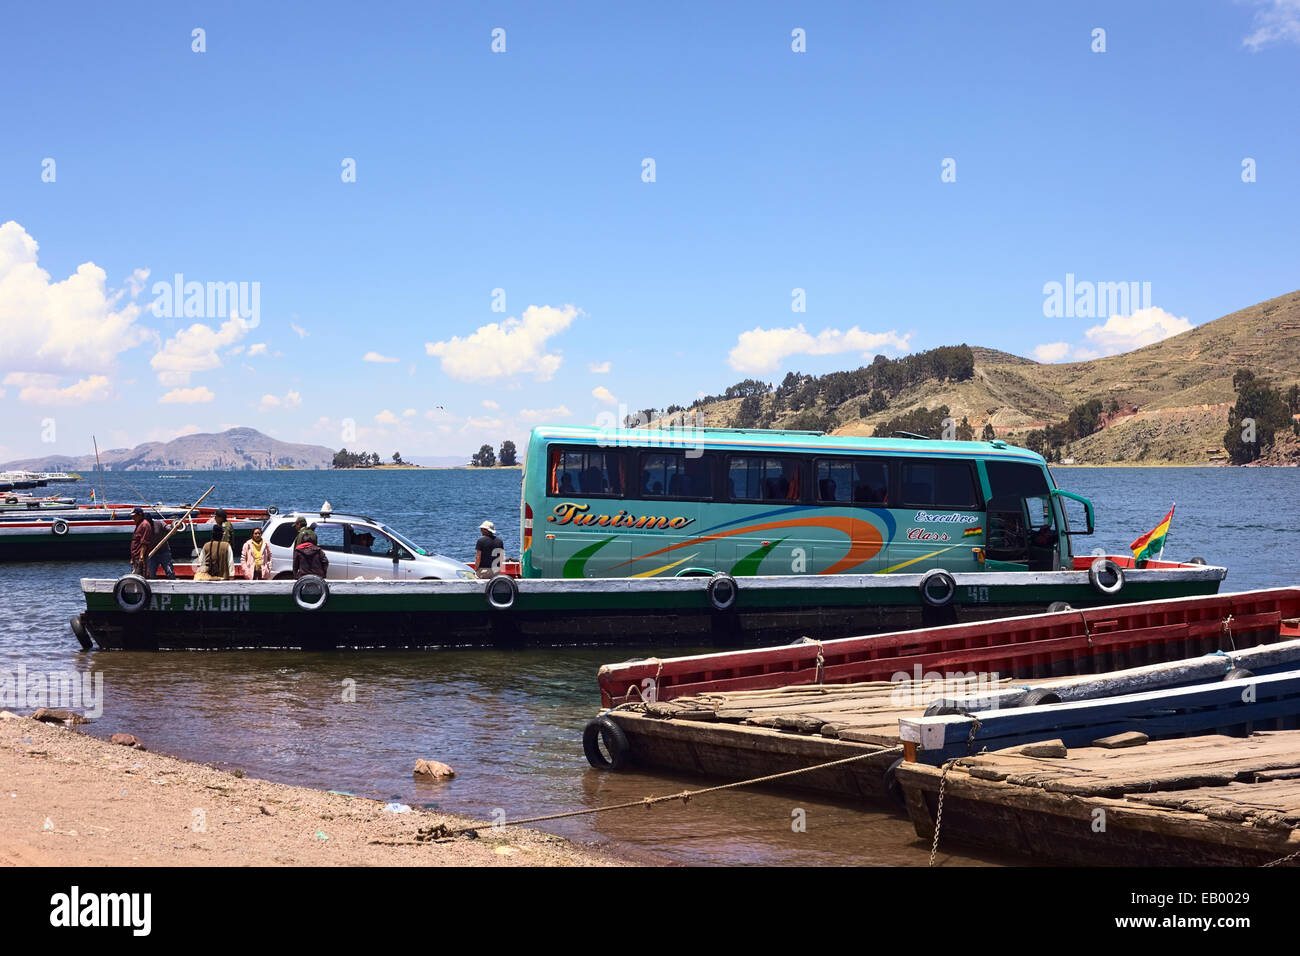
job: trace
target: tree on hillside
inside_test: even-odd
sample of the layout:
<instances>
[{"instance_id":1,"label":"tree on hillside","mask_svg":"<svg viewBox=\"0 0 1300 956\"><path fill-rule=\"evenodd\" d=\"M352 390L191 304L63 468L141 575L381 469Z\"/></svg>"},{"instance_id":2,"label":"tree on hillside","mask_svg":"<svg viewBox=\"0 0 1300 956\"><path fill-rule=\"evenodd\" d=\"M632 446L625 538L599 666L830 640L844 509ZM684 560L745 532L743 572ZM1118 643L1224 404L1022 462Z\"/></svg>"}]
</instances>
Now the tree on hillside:
<instances>
[{"instance_id":1,"label":"tree on hillside","mask_svg":"<svg viewBox=\"0 0 1300 956\"><path fill-rule=\"evenodd\" d=\"M397 465L401 465L405 464L399 452L394 452L392 456L393 463Z\"/></svg>"},{"instance_id":2,"label":"tree on hillside","mask_svg":"<svg viewBox=\"0 0 1300 956\"><path fill-rule=\"evenodd\" d=\"M483 444L477 453L472 456L472 464L479 467L493 467L496 462L496 456L491 446L487 444Z\"/></svg>"},{"instance_id":3,"label":"tree on hillside","mask_svg":"<svg viewBox=\"0 0 1300 956\"><path fill-rule=\"evenodd\" d=\"M1229 413L1229 426L1224 438L1224 446L1233 464L1243 464L1257 460L1274 441L1277 433L1293 425L1287 397L1267 380L1257 377L1249 369L1241 369L1233 376L1233 384L1237 394L1237 401Z\"/></svg>"},{"instance_id":4,"label":"tree on hillside","mask_svg":"<svg viewBox=\"0 0 1300 956\"><path fill-rule=\"evenodd\" d=\"M499 464L503 466L515 466L517 463L517 454L515 445L511 440L506 440L501 443L499 454Z\"/></svg>"},{"instance_id":5,"label":"tree on hillside","mask_svg":"<svg viewBox=\"0 0 1300 956\"><path fill-rule=\"evenodd\" d=\"M990 422L985 424L981 436L984 441L991 441L997 436L994 427Z\"/></svg>"},{"instance_id":6,"label":"tree on hillside","mask_svg":"<svg viewBox=\"0 0 1300 956\"><path fill-rule=\"evenodd\" d=\"M750 394L743 399L737 413L732 421L732 428L754 428L758 426L761 409L761 401L757 394Z\"/></svg>"}]
</instances>

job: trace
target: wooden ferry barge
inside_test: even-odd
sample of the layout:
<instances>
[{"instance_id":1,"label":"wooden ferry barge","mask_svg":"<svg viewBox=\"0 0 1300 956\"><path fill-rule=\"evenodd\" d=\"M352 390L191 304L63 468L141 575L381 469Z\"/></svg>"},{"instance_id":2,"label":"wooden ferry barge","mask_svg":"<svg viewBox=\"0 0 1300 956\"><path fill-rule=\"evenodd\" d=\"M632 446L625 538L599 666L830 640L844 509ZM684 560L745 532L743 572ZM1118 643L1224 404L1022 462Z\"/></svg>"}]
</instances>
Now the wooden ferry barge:
<instances>
[{"instance_id":1,"label":"wooden ferry barge","mask_svg":"<svg viewBox=\"0 0 1300 956\"><path fill-rule=\"evenodd\" d=\"M730 577L523 579L397 581L337 580L189 582L129 578L81 580L87 608L73 623L78 637L102 648L281 648L298 649L572 645L577 644L754 646L784 643L812 635L825 638L988 619L1043 610L1059 600L1077 608L1190 594L1214 594L1226 572L1222 568L1169 562L1134 568L1131 559L1106 559L1125 566L1122 592L1106 593L1094 586L1091 571L954 573L947 603L934 605L925 590L934 577L923 574Z\"/></svg>"}]
</instances>

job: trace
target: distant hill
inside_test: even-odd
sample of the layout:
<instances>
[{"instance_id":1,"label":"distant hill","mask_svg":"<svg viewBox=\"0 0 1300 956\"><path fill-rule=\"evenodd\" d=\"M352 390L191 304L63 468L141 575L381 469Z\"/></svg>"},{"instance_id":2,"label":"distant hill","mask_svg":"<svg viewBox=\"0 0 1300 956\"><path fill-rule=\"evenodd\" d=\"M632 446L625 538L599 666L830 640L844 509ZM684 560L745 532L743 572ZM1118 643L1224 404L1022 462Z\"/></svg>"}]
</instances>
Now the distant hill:
<instances>
[{"instance_id":1,"label":"distant hill","mask_svg":"<svg viewBox=\"0 0 1300 956\"><path fill-rule=\"evenodd\" d=\"M166 442L150 442L128 449L100 450L100 461L105 469L115 471L222 470L327 469L331 467L334 451L323 446L281 442L251 428L236 428L215 434L191 434ZM95 455L91 454L79 456L53 456L8 462L0 468L6 470L91 472L95 467Z\"/></svg>"},{"instance_id":2,"label":"distant hill","mask_svg":"<svg viewBox=\"0 0 1300 956\"><path fill-rule=\"evenodd\" d=\"M881 390L888 403L870 402L874 379L871 366L852 372L797 379L757 397L760 427L818 427L838 434L871 435L877 425L914 410L947 405L954 420L967 419L978 437L986 424L992 424L997 436L1021 443L1030 431L1063 422L1075 405L1099 398L1105 407L1120 406L1099 431L1068 446L1066 454L1080 464L1138 463L1157 464L1194 464L1224 461L1222 445L1229 410L1236 399L1231 379L1238 368L1248 368L1282 388L1300 381L1300 292L1292 292L1211 321L1178 335L1127 353L1077 363L1045 364L992 349L972 346L973 367L961 366L959 379L932 375ZM743 397L715 397L695 403L687 413L699 413L701 425L751 424L745 414L755 412L754 400L742 414Z\"/></svg>"}]
</instances>

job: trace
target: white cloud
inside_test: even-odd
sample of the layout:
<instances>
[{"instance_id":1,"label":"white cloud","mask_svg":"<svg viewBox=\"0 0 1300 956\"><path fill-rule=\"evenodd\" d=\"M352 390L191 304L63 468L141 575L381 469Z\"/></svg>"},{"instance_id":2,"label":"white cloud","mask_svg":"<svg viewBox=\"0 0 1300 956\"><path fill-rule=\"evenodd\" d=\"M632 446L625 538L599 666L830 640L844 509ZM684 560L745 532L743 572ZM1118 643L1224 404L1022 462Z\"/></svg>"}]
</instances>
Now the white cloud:
<instances>
[{"instance_id":1,"label":"white cloud","mask_svg":"<svg viewBox=\"0 0 1300 956\"><path fill-rule=\"evenodd\" d=\"M501 406L498 402L488 399L484 399L481 404L485 408L491 410L499 410Z\"/></svg>"},{"instance_id":2,"label":"white cloud","mask_svg":"<svg viewBox=\"0 0 1300 956\"><path fill-rule=\"evenodd\" d=\"M1190 330L1192 325L1189 319L1175 316L1158 307L1147 307L1126 316L1112 315L1103 323L1085 330L1086 343L1074 344L1062 341L1038 345L1033 351L1033 357L1040 362L1081 361L1128 352Z\"/></svg>"},{"instance_id":3,"label":"white cloud","mask_svg":"<svg viewBox=\"0 0 1300 956\"><path fill-rule=\"evenodd\" d=\"M1137 310L1128 316L1110 316L1103 325L1089 328L1085 334L1089 342L1102 354L1116 354L1145 346L1192 329L1189 319L1175 316L1158 307L1149 307Z\"/></svg>"},{"instance_id":4,"label":"white cloud","mask_svg":"<svg viewBox=\"0 0 1300 956\"><path fill-rule=\"evenodd\" d=\"M206 387L200 386L193 388L176 388L166 393L159 398L159 403L172 404L184 404L205 403L213 401L215 397L214 393Z\"/></svg>"},{"instance_id":5,"label":"white cloud","mask_svg":"<svg viewBox=\"0 0 1300 956\"><path fill-rule=\"evenodd\" d=\"M112 395L111 381L104 375L92 375L62 389L49 381L54 376L31 376L29 381L21 388L18 397L21 402L48 405L76 405L104 401ZM16 377L11 375L6 377L5 384L19 385L24 383L10 380Z\"/></svg>"},{"instance_id":6,"label":"white cloud","mask_svg":"<svg viewBox=\"0 0 1300 956\"><path fill-rule=\"evenodd\" d=\"M417 414L417 410L413 408L408 408L403 411L402 416L405 418L413 417Z\"/></svg>"},{"instance_id":7,"label":"white cloud","mask_svg":"<svg viewBox=\"0 0 1300 956\"><path fill-rule=\"evenodd\" d=\"M60 282L51 282L50 274L38 266L38 244L16 221L0 224L0 366L50 372L69 371L108 372L119 353L149 340L151 331L135 324L143 309L133 301L122 304L127 290L108 291L105 271L90 261L79 265L75 273ZM136 270L126 283L134 291L147 275L147 270Z\"/></svg>"},{"instance_id":8,"label":"white cloud","mask_svg":"<svg viewBox=\"0 0 1300 956\"><path fill-rule=\"evenodd\" d=\"M399 358L385 356L375 351L367 351L363 357L363 361L373 363L395 364L400 362Z\"/></svg>"},{"instance_id":9,"label":"white cloud","mask_svg":"<svg viewBox=\"0 0 1300 956\"><path fill-rule=\"evenodd\" d=\"M519 418L524 421L531 422L554 421L571 417L572 413L566 406L562 405L554 408L538 409L520 409Z\"/></svg>"},{"instance_id":10,"label":"white cloud","mask_svg":"<svg viewBox=\"0 0 1300 956\"><path fill-rule=\"evenodd\" d=\"M463 432L473 429L484 429L499 430L505 427L503 420L499 418L481 417L469 417L459 431Z\"/></svg>"},{"instance_id":11,"label":"white cloud","mask_svg":"<svg viewBox=\"0 0 1300 956\"><path fill-rule=\"evenodd\" d=\"M559 353L547 352L547 340L565 330L580 313L573 305L566 305L563 309L546 306L529 306L519 318L509 318L503 323L492 323L481 327L464 339L457 336L445 341L426 343L426 354L440 358L443 371L452 377L464 381L486 381L521 374L531 374L539 381L550 381L562 362Z\"/></svg>"},{"instance_id":12,"label":"white cloud","mask_svg":"<svg viewBox=\"0 0 1300 956\"><path fill-rule=\"evenodd\" d=\"M268 350L268 347L266 343L257 343L249 346L247 353L248 357L262 356L267 354Z\"/></svg>"},{"instance_id":13,"label":"white cloud","mask_svg":"<svg viewBox=\"0 0 1300 956\"><path fill-rule=\"evenodd\" d=\"M424 413L424 417L430 421L447 419L451 417L444 407L440 406L428 410Z\"/></svg>"},{"instance_id":14,"label":"white cloud","mask_svg":"<svg viewBox=\"0 0 1300 956\"><path fill-rule=\"evenodd\" d=\"M191 374L221 367L218 350L234 346L251 328L243 318L237 316L229 319L216 329L202 323L196 323L182 330L166 341L161 350L152 357L151 364L161 384L169 386L189 385Z\"/></svg>"},{"instance_id":15,"label":"white cloud","mask_svg":"<svg viewBox=\"0 0 1300 956\"><path fill-rule=\"evenodd\" d=\"M376 422L380 424L385 424L389 425L399 423L399 417L389 410L385 409L374 416Z\"/></svg>"},{"instance_id":16,"label":"white cloud","mask_svg":"<svg viewBox=\"0 0 1300 956\"><path fill-rule=\"evenodd\" d=\"M308 337L310 334L306 329L299 326L295 323L291 322L290 325L292 331L301 339Z\"/></svg>"},{"instance_id":17,"label":"white cloud","mask_svg":"<svg viewBox=\"0 0 1300 956\"><path fill-rule=\"evenodd\" d=\"M610 405L616 405L618 401L616 397L604 386L598 386L590 392L595 398L604 403Z\"/></svg>"},{"instance_id":18,"label":"white cloud","mask_svg":"<svg viewBox=\"0 0 1300 956\"><path fill-rule=\"evenodd\" d=\"M589 363L588 368L589 372L595 374L608 374L611 369L611 362L609 361L595 363L597 362Z\"/></svg>"},{"instance_id":19,"label":"white cloud","mask_svg":"<svg viewBox=\"0 0 1300 956\"><path fill-rule=\"evenodd\" d=\"M283 397L267 394L262 397L259 406L259 411L266 411L272 408L289 408L301 406L300 392L290 391Z\"/></svg>"},{"instance_id":20,"label":"white cloud","mask_svg":"<svg viewBox=\"0 0 1300 956\"><path fill-rule=\"evenodd\" d=\"M776 370L788 356L800 354L821 355L860 352L867 359L883 348L906 352L910 335L900 335L894 330L882 333L868 333L855 326L845 331L827 328L813 337L801 324L792 328L763 329L758 327L740 334L736 345L729 354L729 364L736 370L749 373L764 373Z\"/></svg>"},{"instance_id":21,"label":"white cloud","mask_svg":"<svg viewBox=\"0 0 1300 956\"><path fill-rule=\"evenodd\" d=\"M1300 45L1300 0L1255 0L1256 10L1252 24L1253 32L1243 39L1243 45L1255 52L1273 43L1288 42Z\"/></svg>"},{"instance_id":22,"label":"white cloud","mask_svg":"<svg viewBox=\"0 0 1300 956\"><path fill-rule=\"evenodd\" d=\"M1056 342L1042 344L1035 347L1032 353L1034 359L1043 363L1053 363L1062 361L1070 353L1071 347L1068 342Z\"/></svg>"}]
</instances>

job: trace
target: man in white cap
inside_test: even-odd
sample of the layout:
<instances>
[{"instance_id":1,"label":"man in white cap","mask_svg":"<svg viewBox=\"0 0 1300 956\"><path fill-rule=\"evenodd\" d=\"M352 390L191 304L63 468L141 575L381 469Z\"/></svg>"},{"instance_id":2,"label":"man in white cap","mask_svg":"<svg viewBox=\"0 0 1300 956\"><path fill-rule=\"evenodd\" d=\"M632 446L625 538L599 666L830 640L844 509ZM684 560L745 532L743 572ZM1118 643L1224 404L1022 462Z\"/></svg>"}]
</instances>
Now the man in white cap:
<instances>
[{"instance_id":1,"label":"man in white cap","mask_svg":"<svg viewBox=\"0 0 1300 956\"><path fill-rule=\"evenodd\" d=\"M478 577L483 578L490 578L503 571L504 542L496 533L494 525L491 521L483 521L480 526L481 537L477 540L475 566Z\"/></svg>"}]
</instances>

